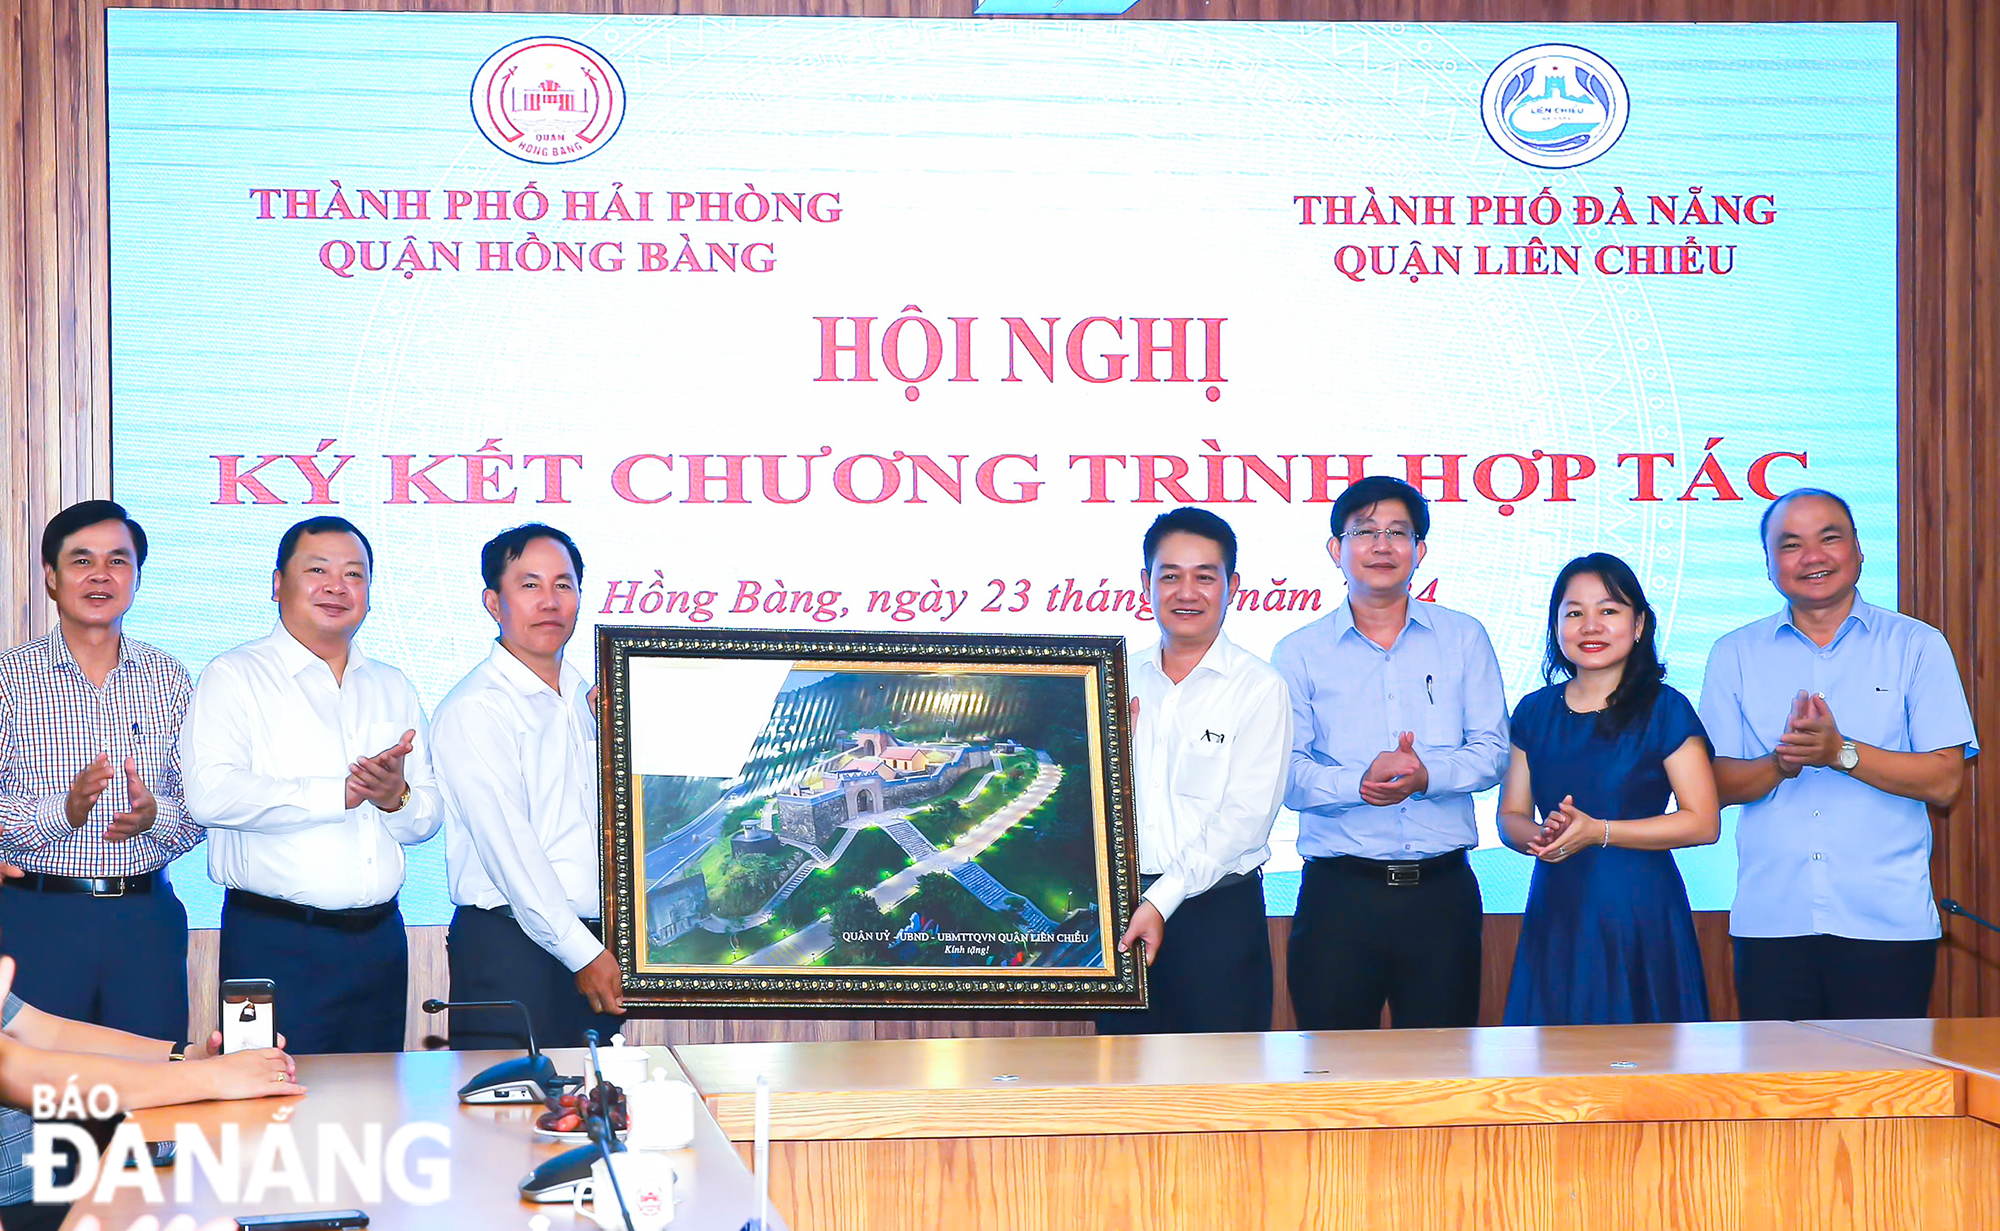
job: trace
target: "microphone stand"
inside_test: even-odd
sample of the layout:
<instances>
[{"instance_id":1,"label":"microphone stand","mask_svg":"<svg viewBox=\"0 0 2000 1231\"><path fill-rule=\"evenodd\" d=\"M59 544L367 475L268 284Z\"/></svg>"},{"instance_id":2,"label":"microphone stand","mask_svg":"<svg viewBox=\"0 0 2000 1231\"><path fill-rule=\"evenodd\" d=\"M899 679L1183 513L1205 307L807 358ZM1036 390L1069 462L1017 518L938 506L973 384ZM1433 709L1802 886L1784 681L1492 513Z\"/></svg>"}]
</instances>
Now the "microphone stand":
<instances>
[{"instance_id":1,"label":"microphone stand","mask_svg":"<svg viewBox=\"0 0 2000 1231\"><path fill-rule=\"evenodd\" d=\"M610 1145L616 1142L609 1097L602 1098L599 1115L586 1120L588 1133L597 1144L606 1168L606 1175L627 1231L636 1231L616 1174ZM589 1049L591 1071L596 1074L598 1089L608 1089L598 1058L598 1034L594 1029L584 1031L584 1038ZM583 1105L588 1108L588 1090Z\"/></svg>"},{"instance_id":2,"label":"microphone stand","mask_svg":"<svg viewBox=\"0 0 2000 1231\"><path fill-rule=\"evenodd\" d=\"M1991 931L2000 932L2000 927L1989 921L1964 909L1955 899L1945 898L1940 901L1939 905L1946 913L1968 919L1981 926Z\"/></svg>"},{"instance_id":3,"label":"microphone stand","mask_svg":"<svg viewBox=\"0 0 2000 1231\"><path fill-rule=\"evenodd\" d=\"M434 998L423 1001L420 1007L425 1013L434 1015L448 1010L478 1008L513 1008L521 1014L527 1041L527 1050L530 1060L539 1060L540 1054L532 1030L532 1018L524 1004L517 1000L493 1001L458 1001L446 1002Z\"/></svg>"},{"instance_id":4,"label":"microphone stand","mask_svg":"<svg viewBox=\"0 0 2000 1231\"><path fill-rule=\"evenodd\" d=\"M533 1032L531 1015L521 1001L442 1001L434 998L423 1001L420 1007L427 1014L438 1014L447 1010L512 1008L520 1014L527 1040L527 1056L493 1065L471 1078L458 1092L461 1100L487 1103L541 1101L549 1094L564 1089L564 1080L557 1074L552 1061L539 1052Z\"/></svg>"}]
</instances>

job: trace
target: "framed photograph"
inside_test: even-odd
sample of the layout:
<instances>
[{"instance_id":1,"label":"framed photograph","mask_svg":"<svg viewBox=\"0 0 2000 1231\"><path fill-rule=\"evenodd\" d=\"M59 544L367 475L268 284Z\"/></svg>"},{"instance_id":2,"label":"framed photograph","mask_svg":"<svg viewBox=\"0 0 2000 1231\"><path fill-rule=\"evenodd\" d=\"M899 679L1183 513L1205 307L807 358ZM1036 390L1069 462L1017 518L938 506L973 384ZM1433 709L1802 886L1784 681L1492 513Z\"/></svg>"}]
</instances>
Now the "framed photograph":
<instances>
[{"instance_id":1,"label":"framed photograph","mask_svg":"<svg viewBox=\"0 0 2000 1231\"><path fill-rule=\"evenodd\" d=\"M1144 963L1115 947L1138 902L1127 744L1127 689L1122 638L600 627L598 647L603 709L605 939L625 970L628 1005L1069 1009L1139 1008L1145 1005Z\"/></svg>"}]
</instances>

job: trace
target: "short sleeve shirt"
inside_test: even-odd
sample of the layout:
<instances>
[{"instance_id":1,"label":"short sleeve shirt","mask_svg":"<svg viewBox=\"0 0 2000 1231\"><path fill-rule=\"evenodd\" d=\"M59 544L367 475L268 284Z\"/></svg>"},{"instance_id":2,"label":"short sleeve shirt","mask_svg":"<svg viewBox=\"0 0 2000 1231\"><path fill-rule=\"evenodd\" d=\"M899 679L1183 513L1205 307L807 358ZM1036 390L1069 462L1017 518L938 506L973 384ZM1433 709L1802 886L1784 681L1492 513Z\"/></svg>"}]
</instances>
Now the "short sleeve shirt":
<instances>
[{"instance_id":1,"label":"short sleeve shirt","mask_svg":"<svg viewBox=\"0 0 2000 1231\"><path fill-rule=\"evenodd\" d=\"M1935 628L1908 616L1858 600L1829 645L1822 647L1801 633L1785 609L1721 637L1710 653L1699 713L1718 757L1752 760L1772 753L1799 692L1820 694L1844 738L1895 752L1926 752L1963 745L1967 757L1979 750L1972 718L1950 645ZM1925 940L1942 934L1929 876L1933 836L1926 804L1877 789L1832 767L1809 767L1762 799L1743 806L1737 822L1738 883L1731 915L1731 935L1755 938L1822 934L1868 940Z\"/></svg>"}]
</instances>

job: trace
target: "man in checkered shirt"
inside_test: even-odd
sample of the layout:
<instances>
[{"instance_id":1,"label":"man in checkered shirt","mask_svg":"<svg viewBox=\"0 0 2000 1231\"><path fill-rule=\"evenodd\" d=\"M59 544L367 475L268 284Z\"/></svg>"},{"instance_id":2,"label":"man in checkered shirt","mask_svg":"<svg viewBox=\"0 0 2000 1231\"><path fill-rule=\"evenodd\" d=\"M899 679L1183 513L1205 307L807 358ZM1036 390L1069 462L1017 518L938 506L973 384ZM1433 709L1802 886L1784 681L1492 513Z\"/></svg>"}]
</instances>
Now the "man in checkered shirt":
<instances>
[{"instance_id":1,"label":"man in checkered shirt","mask_svg":"<svg viewBox=\"0 0 2000 1231\"><path fill-rule=\"evenodd\" d=\"M204 830L184 816L177 735L193 689L186 669L168 654L123 634L122 623L138 589L148 548L144 530L115 502L95 500L72 505L50 521L42 540L45 586L57 609L57 629L0 656L0 858L26 872L0 892L0 928L9 950L25 958L18 989L23 998L61 1016L155 1038L181 1038L188 1025L186 914L167 879L165 865L203 840Z\"/></svg>"}]
</instances>

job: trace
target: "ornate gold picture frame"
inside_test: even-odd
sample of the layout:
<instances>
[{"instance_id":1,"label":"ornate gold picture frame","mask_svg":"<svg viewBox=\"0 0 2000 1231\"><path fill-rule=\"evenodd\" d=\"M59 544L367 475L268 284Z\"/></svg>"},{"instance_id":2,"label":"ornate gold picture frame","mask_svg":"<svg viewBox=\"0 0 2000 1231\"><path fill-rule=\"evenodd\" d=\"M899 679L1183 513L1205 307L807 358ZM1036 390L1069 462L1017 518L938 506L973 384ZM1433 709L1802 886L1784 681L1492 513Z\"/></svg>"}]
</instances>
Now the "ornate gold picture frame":
<instances>
[{"instance_id":1,"label":"ornate gold picture frame","mask_svg":"<svg viewBox=\"0 0 2000 1231\"><path fill-rule=\"evenodd\" d=\"M603 718L605 940L624 967L628 1005L1093 1009L1144 1007L1144 963L1115 947L1138 901L1129 776L1123 639L1112 637L599 628Z\"/></svg>"}]
</instances>

